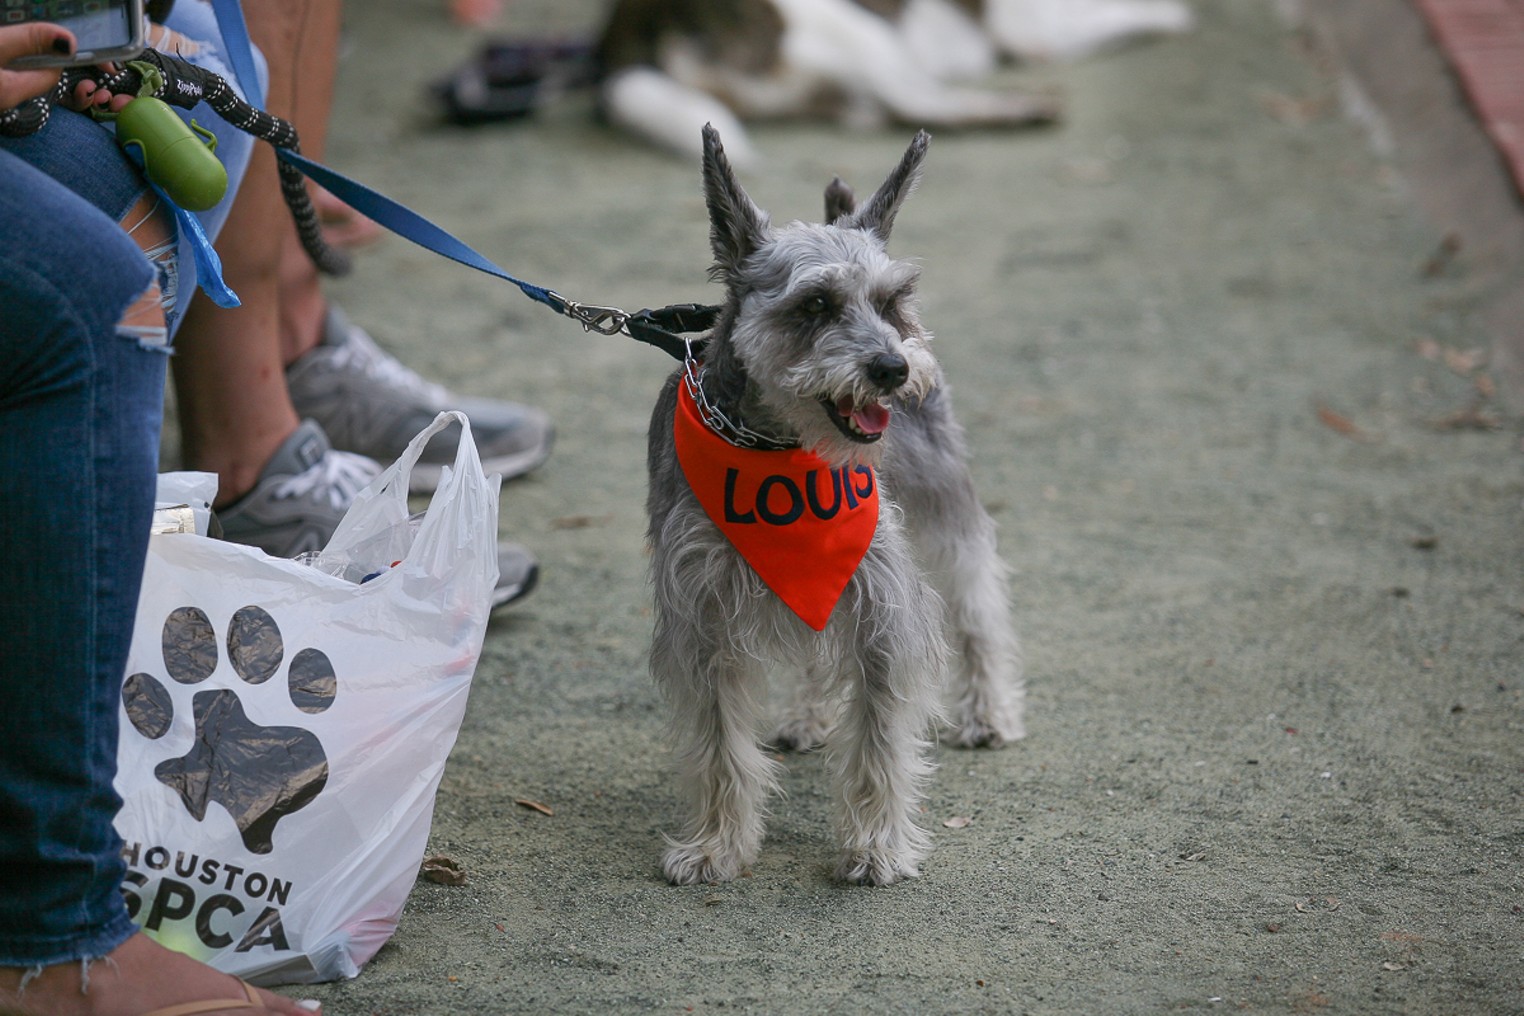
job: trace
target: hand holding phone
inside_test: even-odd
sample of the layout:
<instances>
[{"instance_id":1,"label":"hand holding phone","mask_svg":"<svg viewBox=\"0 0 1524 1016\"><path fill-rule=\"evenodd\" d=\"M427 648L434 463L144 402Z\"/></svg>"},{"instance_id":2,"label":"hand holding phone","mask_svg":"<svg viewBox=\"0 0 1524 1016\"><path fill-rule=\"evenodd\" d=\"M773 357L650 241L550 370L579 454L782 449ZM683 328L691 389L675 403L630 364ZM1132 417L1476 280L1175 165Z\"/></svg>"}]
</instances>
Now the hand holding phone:
<instances>
[{"instance_id":1,"label":"hand holding phone","mask_svg":"<svg viewBox=\"0 0 1524 1016\"><path fill-rule=\"evenodd\" d=\"M17 69L90 65L127 61L139 55L145 47L144 0L0 0L0 26L21 24L34 21L48 22L67 28L78 42L72 54L57 53L28 55L12 61L11 67Z\"/></svg>"}]
</instances>

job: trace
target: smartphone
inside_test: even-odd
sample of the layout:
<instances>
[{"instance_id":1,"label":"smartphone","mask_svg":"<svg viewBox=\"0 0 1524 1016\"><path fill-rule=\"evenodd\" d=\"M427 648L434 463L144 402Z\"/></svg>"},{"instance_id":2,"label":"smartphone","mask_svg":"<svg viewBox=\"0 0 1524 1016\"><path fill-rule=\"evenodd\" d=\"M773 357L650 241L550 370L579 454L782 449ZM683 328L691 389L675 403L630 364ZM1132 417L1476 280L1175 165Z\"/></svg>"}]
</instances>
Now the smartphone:
<instances>
[{"instance_id":1,"label":"smartphone","mask_svg":"<svg viewBox=\"0 0 1524 1016\"><path fill-rule=\"evenodd\" d=\"M137 57L145 47L144 0L0 0L0 25L13 25L31 21L42 21L61 25L72 32L76 40L76 51L73 55L37 54L18 58L10 63L10 67L25 68L91 65L125 61Z\"/></svg>"}]
</instances>

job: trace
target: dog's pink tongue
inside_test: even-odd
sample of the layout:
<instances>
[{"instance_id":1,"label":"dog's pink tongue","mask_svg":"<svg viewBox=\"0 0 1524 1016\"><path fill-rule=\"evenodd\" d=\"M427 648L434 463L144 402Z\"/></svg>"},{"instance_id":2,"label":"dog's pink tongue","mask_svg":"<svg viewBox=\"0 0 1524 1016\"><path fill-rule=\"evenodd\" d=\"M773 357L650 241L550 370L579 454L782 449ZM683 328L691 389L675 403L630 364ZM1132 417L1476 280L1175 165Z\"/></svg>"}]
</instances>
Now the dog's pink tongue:
<instances>
[{"instance_id":1,"label":"dog's pink tongue","mask_svg":"<svg viewBox=\"0 0 1524 1016\"><path fill-rule=\"evenodd\" d=\"M838 410L844 415L849 415L859 430L868 434L877 434L886 430L890 421L890 410L881 404L871 403L862 407L855 407L850 399L844 398L838 402Z\"/></svg>"}]
</instances>

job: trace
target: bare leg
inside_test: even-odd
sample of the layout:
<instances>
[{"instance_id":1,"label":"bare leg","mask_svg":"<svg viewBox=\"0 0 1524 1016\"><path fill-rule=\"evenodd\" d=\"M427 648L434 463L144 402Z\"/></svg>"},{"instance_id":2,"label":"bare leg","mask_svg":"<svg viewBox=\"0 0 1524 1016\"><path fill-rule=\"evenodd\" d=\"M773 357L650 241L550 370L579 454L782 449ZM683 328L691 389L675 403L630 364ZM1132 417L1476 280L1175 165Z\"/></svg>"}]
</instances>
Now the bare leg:
<instances>
[{"instance_id":1,"label":"bare leg","mask_svg":"<svg viewBox=\"0 0 1524 1016\"><path fill-rule=\"evenodd\" d=\"M219 508L247 493L270 458L299 422L286 389L284 367L296 353L318 342L323 306L315 269L306 276L286 267L292 252L305 263L278 184L274 152L258 144L218 244L227 281L240 295L243 306L225 311L198 294L188 309L173 364L182 438L182 456L187 467L219 474ZM249 0L244 5L251 33L271 66L267 109L295 121L307 151L320 151L332 92L340 17L339 0Z\"/></svg>"}]
</instances>

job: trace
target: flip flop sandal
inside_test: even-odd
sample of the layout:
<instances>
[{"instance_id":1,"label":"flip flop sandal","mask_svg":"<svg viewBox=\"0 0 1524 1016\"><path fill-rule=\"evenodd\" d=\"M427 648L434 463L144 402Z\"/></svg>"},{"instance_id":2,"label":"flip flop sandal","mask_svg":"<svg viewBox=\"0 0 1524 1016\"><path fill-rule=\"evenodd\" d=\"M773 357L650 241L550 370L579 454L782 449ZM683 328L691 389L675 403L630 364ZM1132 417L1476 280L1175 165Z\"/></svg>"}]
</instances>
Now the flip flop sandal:
<instances>
[{"instance_id":1,"label":"flip flop sandal","mask_svg":"<svg viewBox=\"0 0 1524 1016\"><path fill-rule=\"evenodd\" d=\"M246 995L245 999L206 1000L179 1004L153 1010L144 1016L195 1016L201 1014L222 1011L254 1010L263 1012L266 1008L253 987L240 980L239 983Z\"/></svg>"}]
</instances>

